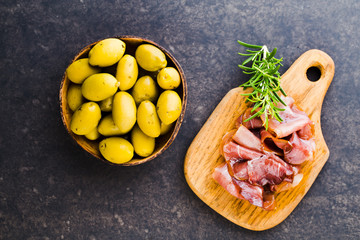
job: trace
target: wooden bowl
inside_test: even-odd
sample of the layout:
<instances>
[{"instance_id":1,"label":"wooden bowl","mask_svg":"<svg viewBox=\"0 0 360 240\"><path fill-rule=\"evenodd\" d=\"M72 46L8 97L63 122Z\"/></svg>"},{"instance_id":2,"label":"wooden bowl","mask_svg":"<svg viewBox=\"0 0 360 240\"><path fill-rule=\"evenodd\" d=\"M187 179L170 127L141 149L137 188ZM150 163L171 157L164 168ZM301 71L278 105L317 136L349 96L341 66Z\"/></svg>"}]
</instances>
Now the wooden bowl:
<instances>
[{"instance_id":1,"label":"wooden bowl","mask_svg":"<svg viewBox=\"0 0 360 240\"><path fill-rule=\"evenodd\" d=\"M101 154L98 147L99 143L103 138L93 141L88 139L84 136L80 136L73 133L70 128L70 123L73 112L69 107L67 103L67 94L68 88L71 83L67 76L66 71L61 82L59 98L60 98L60 105L61 117L64 125L69 134L76 142L79 145L85 150L95 157L103 161L112 165L131 166L138 165L149 161L157 157L167 149L174 140L179 130L184 117L187 100L187 86L184 73L180 65L177 61L166 49L152 41L140 37L130 36L118 36L120 37L114 37L120 39L126 43L126 49L125 54L129 54L135 57L135 51L138 46L145 43L151 44L159 48L165 53L167 60L167 66L176 68L180 74L181 82L180 86L175 90L179 95L182 100L182 108L181 115L168 133L157 138L156 137L155 150L151 155L145 158L138 156L135 153L133 159L128 162L121 164L112 163L106 160ZM88 53L95 44L99 42L99 40L85 47L76 55L72 61L73 62L79 59L88 57ZM155 79L156 73L146 72L139 67L139 77L146 75L150 75ZM112 67L106 68L106 72L111 72L116 70L116 64Z\"/></svg>"}]
</instances>

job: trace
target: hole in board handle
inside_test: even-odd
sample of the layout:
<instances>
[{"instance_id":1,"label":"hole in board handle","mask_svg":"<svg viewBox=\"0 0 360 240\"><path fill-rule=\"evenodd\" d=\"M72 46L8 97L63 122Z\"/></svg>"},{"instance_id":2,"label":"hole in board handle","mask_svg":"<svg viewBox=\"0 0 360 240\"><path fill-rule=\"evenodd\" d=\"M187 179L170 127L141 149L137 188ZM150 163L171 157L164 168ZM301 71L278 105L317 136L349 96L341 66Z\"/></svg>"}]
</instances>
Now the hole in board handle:
<instances>
[{"instance_id":1,"label":"hole in board handle","mask_svg":"<svg viewBox=\"0 0 360 240\"><path fill-rule=\"evenodd\" d=\"M307 72L306 73L307 77L309 81L315 82L319 80L321 76L321 69L320 71L319 67L311 66L313 67L308 68Z\"/></svg>"}]
</instances>

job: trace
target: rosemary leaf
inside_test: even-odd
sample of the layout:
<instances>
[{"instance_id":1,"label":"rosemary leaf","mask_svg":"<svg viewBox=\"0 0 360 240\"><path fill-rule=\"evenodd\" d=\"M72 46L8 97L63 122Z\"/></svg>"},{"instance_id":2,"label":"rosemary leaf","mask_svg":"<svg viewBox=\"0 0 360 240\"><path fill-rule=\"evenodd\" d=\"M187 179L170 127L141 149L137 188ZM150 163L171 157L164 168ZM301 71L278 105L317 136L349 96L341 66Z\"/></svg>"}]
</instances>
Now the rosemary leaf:
<instances>
[{"instance_id":1,"label":"rosemary leaf","mask_svg":"<svg viewBox=\"0 0 360 240\"><path fill-rule=\"evenodd\" d=\"M278 70L282 65L281 63L283 59L274 58L277 52L277 48L275 48L270 52L266 46L255 45L246 43L238 40L238 43L243 46L251 49L246 49L246 53L239 53L239 55L248 57L239 67L243 69L243 73L253 75L248 81L240 86L245 89L251 87L253 91L250 93L242 94L247 97L245 102L254 102L252 112L256 111L256 113L244 121L244 123L258 116L263 115L263 126L268 130L269 118L274 118L280 122L283 121L278 113L285 110L276 106L280 103L287 106L278 94L279 90L285 97L287 95L280 85L280 74Z\"/></svg>"}]
</instances>

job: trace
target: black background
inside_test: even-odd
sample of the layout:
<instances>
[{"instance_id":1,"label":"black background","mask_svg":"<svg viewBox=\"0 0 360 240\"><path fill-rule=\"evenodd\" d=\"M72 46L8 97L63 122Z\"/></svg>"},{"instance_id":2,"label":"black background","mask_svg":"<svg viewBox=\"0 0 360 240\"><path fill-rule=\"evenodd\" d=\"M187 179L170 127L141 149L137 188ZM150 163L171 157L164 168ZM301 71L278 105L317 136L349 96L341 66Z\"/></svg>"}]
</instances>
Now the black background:
<instances>
[{"instance_id":1,"label":"black background","mask_svg":"<svg viewBox=\"0 0 360 240\"><path fill-rule=\"evenodd\" d=\"M268 1L264 0L254 1L145 1L81 0L77 1L25 0L10 1L1 0L0 13L0 239L254 239L359 239L360 231L360 133L359 129L360 51L360 2L355 0L331 1ZM324 136L330 150L330 157L310 190L290 216L278 226L264 232L254 232L235 225L218 214L201 201L189 188L184 177L183 167L185 154L192 140L218 103L228 91L244 82L247 78L237 66L243 59L236 54L244 49L237 44L237 40L279 48L277 56L284 57L282 73L305 51L315 48L325 51L332 57L336 65L335 76L324 100L321 122ZM98 40L119 35L133 35L148 38L168 49L183 67L188 83L188 104L183 124L175 141L161 156L150 162L136 167L114 167L101 162L84 151L72 141L61 122L58 97L60 84L64 71L76 53L85 46Z\"/></svg>"}]
</instances>

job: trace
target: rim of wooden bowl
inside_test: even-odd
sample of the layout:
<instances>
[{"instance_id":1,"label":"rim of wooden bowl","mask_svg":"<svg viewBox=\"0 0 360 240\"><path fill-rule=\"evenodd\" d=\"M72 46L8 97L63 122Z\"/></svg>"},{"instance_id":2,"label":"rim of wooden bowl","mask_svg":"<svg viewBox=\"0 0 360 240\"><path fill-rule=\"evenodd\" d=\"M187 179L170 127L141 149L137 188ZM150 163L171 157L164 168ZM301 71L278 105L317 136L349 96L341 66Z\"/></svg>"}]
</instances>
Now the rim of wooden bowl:
<instances>
[{"instance_id":1,"label":"rim of wooden bowl","mask_svg":"<svg viewBox=\"0 0 360 240\"><path fill-rule=\"evenodd\" d=\"M98 149L99 140L89 140L83 136L76 135L71 131L70 126L71 117L73 113L67 104L67 92L70 82L65 71L61 82L59 95L60 105L60 112L62 121L65 128L74 141L82 148L93 156L111 165L122 166L133 166L145 163L154 159L165 151L172 143L175 139L179 131L181 125L183 121L187 103L187 85L184 72L177 60L172 56L168 50L156 43L148 39L130 35L124 35L112 37L120 39L126 43L126 47L131 46L133 51L141 44L148 43L157 47L163 51L167 58L168 62L168 66L173 66L178 70L181 78L181 84L177 89L173 89L181 96L182 102L182 110L180 115L172 129L166 134L156 139L156 144L154 152L149 156L145 158L141 158L135 154L133 159L128 162L120 164L113 163L105 159L101 154ZM69 65L75 61L85 56L95 44L102 40L100 40L90 44L85 47L74 57Z\"/></svg>"}]
</instances>

